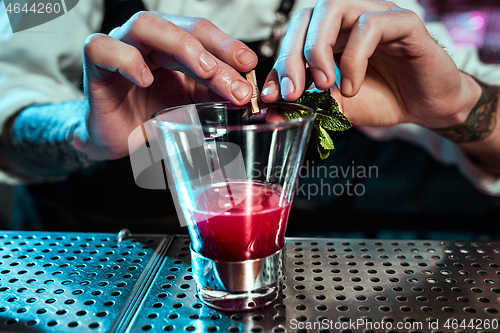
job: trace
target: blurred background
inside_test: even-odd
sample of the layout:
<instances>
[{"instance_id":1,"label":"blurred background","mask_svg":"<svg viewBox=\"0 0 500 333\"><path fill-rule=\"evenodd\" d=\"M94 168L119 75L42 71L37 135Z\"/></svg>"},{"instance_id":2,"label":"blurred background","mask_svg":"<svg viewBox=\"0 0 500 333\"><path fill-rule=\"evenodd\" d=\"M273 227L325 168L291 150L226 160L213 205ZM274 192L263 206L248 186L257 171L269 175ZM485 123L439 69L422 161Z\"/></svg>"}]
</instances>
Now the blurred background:
<instances>
[{"instance_id":1,"label":"blurred background","mask_svg":"<svg viewBox=\"0 0 500 333\"><path fill-rule=\"evenodd\" d=\"M490 0L419 0L422 5L426 7L427 13L426 21L442 21L448 29L453 40L459 45L474 45L479 51L480 59L486 63L500 63L500 1Z\"/></svg>"},{"instance_id":2,"label":"blurred background","mask_svg":"<svg viewBox=\"0 0 500 333\"><path fill-rule=\"evenodd\" d=\"M9 222L11 217L12 211L12 203L13 187L4 184L0 184L0 229L3 230L9 229L9 225L8 220Z\"/></svg>"},{"instance_id":3,"label":"blurred background","mask_svg":"<svg viewBox=\"0 0 500 333\"><path fill-rule=\"evenodd\" d=\"M344 133L334 133L335 148L329 158L335 165L346 166L351 165L378 166L378 176L367 179L345 178L335 180L341 184L350 181L355 184L363 184L367 194L360 196L318 196L312 200L296 195L294 203L295 210L291 215L287 231L288 235L360 238L395 239L481 240L500 239L500 225L497 221L500 214L500 198L483 195L467 181L453 165L443 165L437 162L421 149L404 141L375 142L356 131L351 130ZM426 9L425 22L443 22L458 47L473 46L478 50L481 61L485 63L500 63L500 1L490 0L418 0ZM301 178L301 182L315 183L321 188L321 181ZM318 206L314 212L307 208L314 204ZM308 153L315 148L309 147Z\"/></svg>"},{"instance_id":4,"label":"blurred background","mask_svg":"<svg viewBox=\"0 0 500 333\"><path fill-rule=\"evenodd\" d=\"M310 209L301 209L300 195L297 200L296 210L289 225L289 235L308 236L393 238L404 239L418 238L437 239L454 239L487 238L500 239L500 227L497 222L500 209L500 198L488 197L479 193L461 177L453 166L437 166L435 162L428 162L428 157L420 150L408 144L391 143L384 145L384 150L396 155L403 150L409 158L391 162L393 168L386 170L380 169L381 175L375 179L365 179L367 189L375 195L352 198L348 197L331 199L335 204L334 209L328 202L328 198L324 198L323 208L318 208L313 216ZM486 63L500 63L500 1L490 0L419 0L427 10L426 21L442 21L448 29L453 40L460 46L474 45L479 51L480 59ZM366 140L361 134L342 142L342 137L334 138L337 147L334 159L340 165L350 165L351 161L344 157L343 151L359 150L359 155L377 157L379 161L388 155L379 154L379 148ZM0 229L10 229L10 221L12 214L12 186L0 184ZM333 215L338 216L334 225L325 225L323 217ZM316 222L308 226L309 234L304 233L304 220ZM421 183L422 174L428 184L424 187ZM408 180L407 174L413 172L415 178ZM356 165L362 165L364 160L356 160ZM378 165L373 160L366 165ZM306 201L304 205L311 206L311 201ZM325 232L325 230L335 230L335 232ZM341 210L344 214L335 214ZM356 223L363 220L363 224Z\"/></svg>"}]
</instances>

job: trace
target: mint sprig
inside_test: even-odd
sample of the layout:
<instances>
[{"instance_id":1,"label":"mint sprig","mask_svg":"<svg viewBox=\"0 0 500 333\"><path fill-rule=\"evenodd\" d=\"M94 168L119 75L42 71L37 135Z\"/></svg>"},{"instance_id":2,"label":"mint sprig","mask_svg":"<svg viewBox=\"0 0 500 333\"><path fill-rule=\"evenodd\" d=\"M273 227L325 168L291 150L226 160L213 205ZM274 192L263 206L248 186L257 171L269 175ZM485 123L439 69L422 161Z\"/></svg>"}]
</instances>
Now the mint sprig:
<instances>
[{"instance_id":1,"label":"mint sprig","mask_svg":"<svg viewBox=\"0 0 500 333\"><path fill-rule=\"evenodd\" d=\"M318 151L321 159L326 159L329 155L331 150L336 149L328 131L344 131L349 129L353 126L340 110L337 102L331 95L329 90L321 91L308 91L307 89L312 86L313 82L312 74L309 68L306 68L306 77L304 90L301 96L295 102L295 103L307 106L315 110L316 116L313 126L314 126ZM303 117L309 114L307 111L297 110L285 110L284 108L278 107L279 112L285 116L289 120ZM249 103L243 116L249 117L253 116L251 103ZM267 104L259 100L259 108L262 109L275 103Z\"/></svg>"},{"instance_id":2,"label":"mint sprig","mask_svg":"<svg viewBox=\"0 0 500 333\"><path fill-rule=\"evenodd\" d=\"M308 67L306 70L306 84L303 94L294 102L313 108L316 113L316 117L314 121L314 126L318 151L321 159L326 159L329 155L331 150L335 149L333 141L327 131L345 131L353 126L340 110L337 102L330 94L329 90L318 92L306 91L312 84L312 76ZM297 111L285 111L281 110L282 114L289 119L295 119L301 117Z\"/></svg>"}]
</instances>

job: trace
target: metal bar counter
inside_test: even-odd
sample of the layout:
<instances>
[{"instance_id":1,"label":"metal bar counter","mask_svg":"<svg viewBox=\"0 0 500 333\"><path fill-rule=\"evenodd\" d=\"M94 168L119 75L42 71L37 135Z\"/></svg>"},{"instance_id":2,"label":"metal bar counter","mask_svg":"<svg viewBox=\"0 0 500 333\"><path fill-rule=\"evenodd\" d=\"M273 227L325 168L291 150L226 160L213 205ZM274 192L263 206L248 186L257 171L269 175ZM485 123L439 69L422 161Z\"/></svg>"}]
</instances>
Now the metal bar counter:
<instances>
[{"instance_id":1,"label":"metal bar counter","mask_svg":"<svg viewBox=\"0 0 500 333\"><path fill-rule=\"evenodd\" d=\"M387 333L500 332L500 242L461 242L372 240L364 239L288 238L286 248L286 274L283 293L277 301L266 307L245 312L231 313L220 312L201 303L196 296L196 288L191 273L188 237L164 235L132 235L118 242L116 234L55 233L0 231L0 331L17 332L271 332L382 332Z\"/></svg>"}]
</instances>

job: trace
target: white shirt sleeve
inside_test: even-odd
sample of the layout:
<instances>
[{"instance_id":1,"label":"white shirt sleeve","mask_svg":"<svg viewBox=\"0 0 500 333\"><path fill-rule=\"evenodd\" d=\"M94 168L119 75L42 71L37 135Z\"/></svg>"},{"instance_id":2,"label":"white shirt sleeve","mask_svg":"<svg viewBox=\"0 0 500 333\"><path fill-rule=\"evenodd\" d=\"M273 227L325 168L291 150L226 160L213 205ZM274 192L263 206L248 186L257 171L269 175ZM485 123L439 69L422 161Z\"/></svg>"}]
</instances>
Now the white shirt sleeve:
<instances>
[{"instance_id":1,"label":"white shirt sleeve","mask_svg":"<svg viewBox=\"0 0 500 333\"><path fill-rule=\"evenodd\" d=\"M206 18L231 37L249 42L264 40L270 38L272 34L272 28L276 20L276 12L279 7L281 0L239 0L235 1L219 0L202 1L198 0L143 0L146 9L158 11L176 15ZM290 17L300 9L307 7L314 7L316 0L296 0L290 13ZM284 33L288 23L283 26L283 35Z\"/></svg>"},{"instance_id":2,"label":"white shirt sleeve","mask_svg":"<svg viewBox=\"0 0 500 333\"><path fill-rule=\"evenodd\" d=\"M460 148L450 141L427 129L413 124L401 124L389 127L358 127L358 129L373 139L379 140L402 139L411 142L427 151L432 157L442 163L456 165L465 178L481 191L492 196L500 196L500 178L493 177L476 166L463 152ZM477 50L473 47L457 48L449 35L445 26L438 22L433 22L426 25L432 36L442 44L460 69L489 84L500 85L500 65L484 64L479 59ZM402 7L415 11L423 20L424 10L416 0L396 0L395 3Z\"/></svg>"},{"instance_id":3,"label":"white shirt sleeve","mask_svg":"<svg viewBox=\"0 0 500 333\"><path fill-rule=\"evenodd\" d=\"M28 106L36 104L50 104L73 100L80 100L84 98L83 94L78 88L82 73L83 47L85 39L92 33L98 31L102 20L103 4L102 0L87 0L79 2L71 11L47 23L20 32L12 33L5 6L0 5L0 130L3 129L5 121L15 114ZM14 184L20 182L0 170L0 181Z\"/></svg>"},{"instance_id":4,"label":"white shirt sleeve","mask_svg":"<svg viewBox=\"0 0 500 333\"><path fill-rule=\"evenodd\" d=\"M82 92L77 88L82 69L83 45L88 35L98 31L103 17L103 0L86 0L79 2L71 11L43 25L13 34L11 30L4 6L0 5L0 131L7 119L17 112L30 105L55 103L84 98ZM267 38L273 23L277 1L271 6L267 0L251 0L239 1L232 5L223 0L201 2L197 0L143 0L148 10L157 10L173 14L206 17L231 36L247 40ZM475 167L454 144L431 131L416 125L404 124L386 128L359 128L363 132L376 140L386 140L394 138L401 138L420 146L441 162L456 164L465 176L481 190L492 195L500 195L500 179L494 179ZM482 64L479 60L477 52L474 48L456 49L444 26L439 23L429 23L428 28L432 35L444 45L460 69L465 71L488 83L500 85L500 66ZM414 11L423 18L425 11L416 0L393 0L396 4ZM295 9L307 6L314 6L314 0L298 0ZM18 182L0 170L0 182Z\"/></svg>"},{"instance_id":5,"label":"white shirt sleeve","mask_svg":"<svg viewBox=\"0 0 500 333\"><path fill-rule=\"evenodd\" d=\"M0 3L0 132L6 120L14 114L31 105L49 104L85 98L78 87L82 72L84 42L89 35L99 31L104 15L104 0L83 0L67 13L51 21L24 31L13 33L4 6ZM218 0L205 1L193 0L142 0L147 10L155 10L172 14L207 18L230 36L248 41L264 39L271 37L271 29L276 19L276 9L279 4L279 0L240 0L236 1ZM15 184L19 181L0 170L0 182ZM306 6L314 6L315 0L297 0L295 8Z\"/></svg>"}]
</instances>

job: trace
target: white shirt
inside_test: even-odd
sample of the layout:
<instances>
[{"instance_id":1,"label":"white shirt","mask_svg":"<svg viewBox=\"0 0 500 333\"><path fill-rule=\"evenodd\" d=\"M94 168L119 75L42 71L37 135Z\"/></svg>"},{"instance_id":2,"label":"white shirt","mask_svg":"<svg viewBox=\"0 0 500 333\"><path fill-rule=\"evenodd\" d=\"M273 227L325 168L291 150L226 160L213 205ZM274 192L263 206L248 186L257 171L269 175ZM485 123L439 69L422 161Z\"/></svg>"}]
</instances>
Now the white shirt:
<instances>
[{"instance_id":1,"label":"white shirt","mask_svg":"<svg viewBox=\"0 0 500 333\"><path fill-rule=\"evenodd\" d=\"M104 0L86 0L80 2L68 13L42 25L13 34L7 16L4 6L0 5L0 130L8 117L30 105L56 103L85 98L78 88L78 82L81 78L84 40L91 34L99 31L103 17ZM177 15L205 17L230 36L248 41L267 39L271 34L271 28L275 20L275 12L280 0L213 0L209 1L195 0L143 0L147 10L155 10ZM385 128L372 128L364 127L359 129L372 138L379 140L399 138L412 142L426 150L435 158L445 164L456 164L463 174L480 190L491 195L500 195L500 179L491 177L472 164L457 146L429 130L412 124L403 124ZM427 27L431 34L443 44L460 69L490 84L500 85L500 66L483 64L479 61L477 50L471 47L457 49L444 26L439 23L429 23ZM416 0L393 0L397 5L414 11L423 19L425 11ZM296 0L292 14L301 8L314 6L315 0ZM0 170L0 182L16 184L21 182Z\"/></svg>"}]
</instances>

